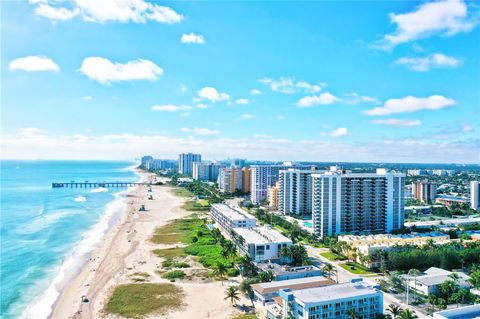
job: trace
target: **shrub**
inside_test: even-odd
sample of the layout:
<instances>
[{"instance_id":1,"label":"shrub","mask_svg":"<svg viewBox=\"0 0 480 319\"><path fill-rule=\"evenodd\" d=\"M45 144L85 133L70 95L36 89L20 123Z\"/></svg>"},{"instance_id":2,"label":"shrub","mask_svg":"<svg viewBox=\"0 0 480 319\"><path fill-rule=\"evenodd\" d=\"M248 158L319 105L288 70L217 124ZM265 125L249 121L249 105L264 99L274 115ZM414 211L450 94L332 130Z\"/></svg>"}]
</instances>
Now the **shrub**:
<instances>
[{"instance_id":1,"label":"shrub","mask_svg":"<svg viewBox=\"0 0 480 319\"><path fill-rule=\"evenodd\" d=\"M174 281L176 279L182 279L187 275L181 270L172 270L174 271L167 272L161 275L162 278Z\"/></svg>"}]
</instances>

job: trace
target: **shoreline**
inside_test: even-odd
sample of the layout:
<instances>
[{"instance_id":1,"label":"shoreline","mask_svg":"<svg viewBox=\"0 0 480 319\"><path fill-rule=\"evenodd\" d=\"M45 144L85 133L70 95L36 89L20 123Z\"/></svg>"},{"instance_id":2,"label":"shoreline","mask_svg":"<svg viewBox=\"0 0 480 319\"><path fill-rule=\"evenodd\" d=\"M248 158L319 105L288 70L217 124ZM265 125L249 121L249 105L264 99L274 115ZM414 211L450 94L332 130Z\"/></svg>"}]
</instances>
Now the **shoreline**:
<instances>
[{"instance_id":1,"label":"shoreline","mask_svg":"<svg viewBox=\"0 0 480 319\"><path fill-rule=\"evenodd\" d=\"M124 317L113 314L109 314L104 311L115 287L124 284L134 284L133 276L139 273L148 273L148 283L161 284L172 282L161 277L161 273L167 269L161 264L165 259L156 255L153 251L163 245L152 243L151 238L157 228L165 225L173 220L189 216L195 212L184 210L183 205L189 198L181 197L175 194L172 187L164 185L152 185L150 193L147 186L139 185L129 191L125 201L126 205L119 222L105 234L90 255L90 259L77 275L65 286L55 304L49 318L60 319L107 318L111 319ZM225 297L225 290L228 285L239 285L238 278L232 278L226 282L196 278L192 280L177 280L173 284L182 289L184 297L180 308L170 310L165 313L146 315L145 318L207 319L218 319L231 318L237 311ZM196 261L194 257L190 257L191 270L206 269ZM137 170L145 179L152 178L155 174ZM81 296L86 296L89 300L88 304L81 302ZM140 205L145 205L146 212L138 212ZM241 300L245 304L250 303L245 297L241 296ZM178 243L166 246L177 247ZM151 195L154 199L147 199ZM157 180L163 180L157 176Z\"/></svg>"},{"instance_id":2,"label":"shoreline","mask_svg":"<svg viewBox=\"0 0 480 319\"><path fill-rule=\"evenodd\" d=\"M65 311L65 303L70 304L74 307L81 308L80 297L74 298L77 289L82 285L86 288L90 286L88 283L82 284L87 281L92 268L100 263L102 255L107 247L112 244L112 240L116 237L116 233L120 230L120 226L125 223L132 205L128 200L130 195L139 191L143 186L136 186L117 193L122 198L122 193L126 195L121 200L123 207L120 212L116 214L118 216L110 216L108 223L108 228L103 234L92 250L85 256L85 258L76 270L75 274L71 276L58 293L58 295L51 307L51 311L47 318L81 318L74 312L68 315ZM139 169L136 165L125 168L133 170L135 174L139 177L138 181L147 181L152 174ZM119 199L115 198L114 200L107 204L107 206L115 202Z\"/></svg>"}]
</instances>

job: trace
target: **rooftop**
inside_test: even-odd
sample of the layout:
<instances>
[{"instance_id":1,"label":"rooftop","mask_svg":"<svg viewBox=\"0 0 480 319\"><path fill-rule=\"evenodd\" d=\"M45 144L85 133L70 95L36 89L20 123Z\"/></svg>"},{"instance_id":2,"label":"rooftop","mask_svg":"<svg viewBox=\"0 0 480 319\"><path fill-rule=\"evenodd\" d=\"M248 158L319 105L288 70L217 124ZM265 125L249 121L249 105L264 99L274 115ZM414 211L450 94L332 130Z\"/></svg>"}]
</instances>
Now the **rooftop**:
<instances>
[{"instance_id":1,"label":"rooftop","mask_svg":"<svg viewBox=\"0 0 480 319\"><path fill-rule=\"evenodd\" d=\"M461 281L466 281L471 277L461 272L451 272L440 268L432 267L425 271L425 275L420 276L416 277L417 281L427 286L439 285L447 280L452 279L448 276L453 273L456 273Z\"/></svg>"},{"instance_id":2,"label":"rooftop","mask_svg":"<svg viewBox=\"0 0 480 319\"><path fill-rule=\"evenodd\" d=\"M356 282L354 283L350 282L348 283L344 283L323 287L313 288L309 289L297 290L292 292L295 298L299 299L302 303L315 303L333 300L363 296L367 295L371 295L378 294L380 291L367 284L363 282Z\"/></svg>"},{"instance_id":3,"label":"rooftop","mask_svg":"<svg viewBox=\"0 0 480 319\"><path fill-rule=\"evenodd\" d=\"M253 284L252 289L262 294L275 292L281 289L288 288L292 290L306 289L309 288L321 287L335 284L334 281L323 276L314 276L316 277L301 278L288 280L274 281L270 282Z\"/></svg>"},{"instance_id":4,"label":"rooftop","mask_svg":"<svg viewBox=\"0 0 480 319\"><path fill-rule=\"evenodd\" d=\"M224 204L212 204L211 207L214 208L219 211L228 218L232 220L257 219L254 216L242 210L238 209L236 209L228 205Z\"/></svg>"},{"instance_id":5,"label":"rooftop","mask_svg":"<svg viewBox=\"0 0 480 319\"><path fill-rule=\"evenodd\" d=\"M434 314L434 318L441 319L479 319L480 317L480 304L474 304L476 305L467 306L459 308L447 310L439 311Z\"/></svg>"},{"instance_id":6,"label":"rooftop","mask_svg":"<svg viewBox=\"0 0 480 319\"><path fill-rule=\"evenodd\" d=\"M244 238L246 243L259 245L279 242L284 243L291 243L291 240L269 226L261 226L263 227L245 228L233 228L234 231L239 235Z\"/></svg>"},{"instance_id":7,"label":"rooftop","mask_svg":"<svg viewBox=\"0 0 480 319\"><path fill-rule=\"evenodd\" d=\"M317 271L321 270L317 267L312 265L304 266L292 267L275 263L257 263L256 266L264 271L271 271L276 275L280 275L292 273L305 273Z\"/></svg>"}]
</instances>

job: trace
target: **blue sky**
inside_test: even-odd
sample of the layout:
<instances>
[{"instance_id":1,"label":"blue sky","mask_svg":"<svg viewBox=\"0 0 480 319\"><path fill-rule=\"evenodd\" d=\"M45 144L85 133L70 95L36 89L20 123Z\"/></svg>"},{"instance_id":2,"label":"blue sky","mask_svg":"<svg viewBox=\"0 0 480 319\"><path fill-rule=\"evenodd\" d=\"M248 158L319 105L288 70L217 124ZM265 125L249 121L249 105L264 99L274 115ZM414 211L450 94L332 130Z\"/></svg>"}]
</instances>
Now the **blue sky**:
<instances>
[{"instance_id":1,"label":"blue sky","mask_svg":"<svg viewBox=\"0 0 480 319\"><path fill-rule=\"evenodd\" d=\"M174 158L178 152L195 151L210 159L233 157L274 160L425 162L480 163L479 115L480 91L479 6L473 2L457 0L425 1L209 2L149 2L141 0L77 0L70 2L37 0L28 2L2 2L2 158L29 158L130 159L147 153L163 158Z\"/></svg>"}]
</instances>

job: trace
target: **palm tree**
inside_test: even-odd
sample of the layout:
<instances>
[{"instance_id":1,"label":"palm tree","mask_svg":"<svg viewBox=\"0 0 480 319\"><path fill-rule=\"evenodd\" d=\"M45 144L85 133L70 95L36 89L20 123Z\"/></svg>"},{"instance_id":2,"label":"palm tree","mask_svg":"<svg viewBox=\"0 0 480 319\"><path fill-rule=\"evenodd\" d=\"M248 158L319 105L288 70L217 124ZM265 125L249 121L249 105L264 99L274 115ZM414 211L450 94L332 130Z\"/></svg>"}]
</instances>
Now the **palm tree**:
<instances>
[{"instance_id":1,"label":"palm tree","mask_svg":"<svg viewBox=\"0 0 480 319\"><path fill-rule=\"evenodd\" d=\"M437 298L438 300L437 296L436 296L432 294L431 293L428 297L428 301L432 307L432 313L435 312L435 305L437 302Z\"/></svg>"},{"instance_id":2,"label":"palm tree","mask_svg":"<svg viewBox=\"0 0 480 319\"><path fill-rule=\"evenodd\" d=\"M235 286L231 286L227 288L225 293L226 295L225 300L230 299L230 300L232 304L236 304L236 300L237 301L240 299L238 291L238 287Z\"/></svg>"},{"instance_id":3,"label":"palm tree","mask_svg":"<svg viewBox=\"0 0 480 319\"><path fill-rule=\"evenodd\" d=\"M337 271L335 267L330 263L324 263L326 264L322 267L322 271L331 279L332 279L332 276L336 274Z\"/></svg>"},{"instance_id":4,"label":"palm tree","mask_svg":"<svg viewBox=\"0 0 480 319\"><path fill-rule=\"evenodd\" d=\"M347 311L348 319L358 319L362 318L360 314L359 314L355 308L351 308Z\"/></svg>"},{"instance_id":5,"label":"palm tree","mask_svg":"<svg viewBox=\"0 0 480 319\"><path fill-rule=\"evenodd\" d=\"M410 277L414 277L414 283L415 291L414 290L415 303L417 300L417 276L421 274L421 272L417 269L410 269L408 273L409 278Z\"/></svg>"},{"instance_id":6,"label":"palm tree","mask_svg":"<svg viewBox=\"0 0 480 319\"><path fill-rule=\"evenodd\" d=\"M393 319L397 319L395 318L403 311L401 307L398 305L394 304L390 304L387 309L387 311L391 313L393 317Z\"/></svg>"},{"instance_id":7,"label":"palm tree","mask_svg":"<svg viewBox=\"0 0 480 319\"><path fill-rule=\"evenodd\" d=\"M214 269L213 274L221 279L223 286L223 281L227 272L227 270L226 266L222 263L217 263L216 267Z\"/></svg>"},{"instance_id":8,"label":"palm tree","mask_svg":"<svg viewBox=\"0 0 480 319\"><path fill-rule=\"evenodd\" d=\"M415 313L408 309L404 309L399 315L398 318L401 319L417 319L418 317Z\"/></svg>"}]
</instances>

